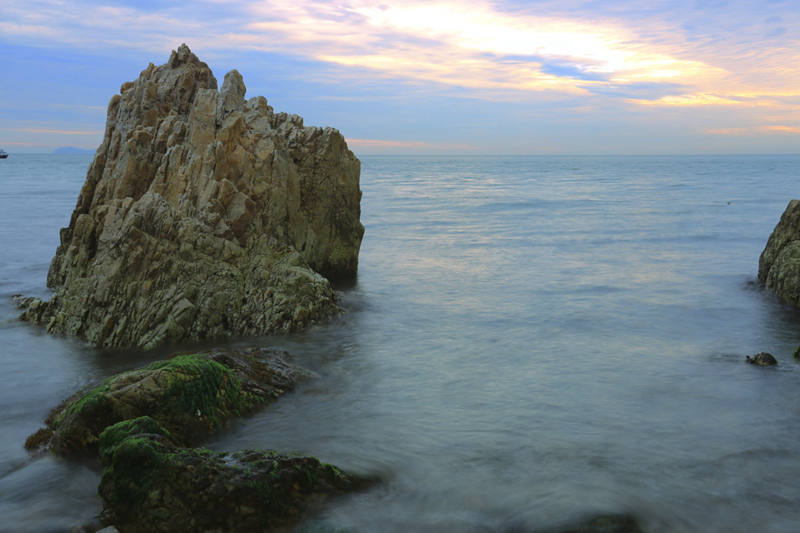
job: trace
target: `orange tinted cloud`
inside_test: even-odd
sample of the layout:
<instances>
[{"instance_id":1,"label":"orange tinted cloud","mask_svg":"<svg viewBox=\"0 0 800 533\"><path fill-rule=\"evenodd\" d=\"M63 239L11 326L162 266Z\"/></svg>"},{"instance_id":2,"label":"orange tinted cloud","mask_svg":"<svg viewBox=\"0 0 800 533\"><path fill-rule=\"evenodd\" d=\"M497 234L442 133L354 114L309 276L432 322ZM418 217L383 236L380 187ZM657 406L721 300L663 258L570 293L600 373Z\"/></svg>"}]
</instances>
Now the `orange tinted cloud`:
<instances>
[{"instance_id":1,"label":"orange tinted cloud","mask_svg":"<svg viewBox=\"0 0 800 533\"><path fill-rule=\"evenodd\" d=\"M800 134L800 127L789 126L781 125L775 125L771 126L767 126L763 129L774 132L783 133Z\"/></svg>"},{"instance_id":2,"label":"orange tinted cloud","mask_svg":"<svg viewBox=\"0 0 800 533\"><path fill-rule=\"evenodd\" d=\"M27 133L49 134L66 135L82 135L93 136L102 135L104 131L91 131L69 130L42 128L19 128L9 130Z\"/></svg>"},{"instance_id":3,"label":"orange tinted cloud","mask_svg":"<svg viewBox=\"0 0 800 533\"><path fill-rule=\"evenodd\" d=\"M751 131L746 128L718 128L714 129L709 129L705 130L705 133L711 135L727 135L736 136L745 135Z\"/></svg>"},{"instance_id":4,"label":"orange tinted cloud","mask_svg":"<svg viewBox=\"0 0 800 533\"><path fill-rule=\"evenodd\" d=\"M349 146L354 147L383 148L408 148L428 150L467 150L473 147L466 145L439 143L435 143L419 141L406 141L373 139L369 139L347 138L346 140Z\"/></svg>"}]
</instances>

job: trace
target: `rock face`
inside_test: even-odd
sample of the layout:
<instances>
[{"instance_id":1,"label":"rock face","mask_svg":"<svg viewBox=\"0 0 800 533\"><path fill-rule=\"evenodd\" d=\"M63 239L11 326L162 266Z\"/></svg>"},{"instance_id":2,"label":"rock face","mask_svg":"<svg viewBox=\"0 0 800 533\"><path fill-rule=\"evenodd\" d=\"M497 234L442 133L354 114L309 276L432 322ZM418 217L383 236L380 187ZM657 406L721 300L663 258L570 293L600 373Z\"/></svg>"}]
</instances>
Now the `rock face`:
<instances>
[{"instance_id":1,"label":"rock face","mask_svg":"<svg viewBox=\"0 0 800 533\"><path fill-rule=\"evenodd\" d=\"M100 455L104 468L98 492L103 500L105 520L126 532L269 531L295 522L303 511L321 497L351 491L367 484L367 480L360 480L314 458L280 455L274 452L250 450L228 453L178 446L167 431L151 418L143 417L119 423L105 430L100 437Z\"/></svg>"},{"instance_id":2,"label":"rock face","mask_svg":"<svg viewBox=\"0 0 800 533\"><path fill-rule=\"evenodd\" d=\"M182 340L258 334L299 329L336 311L335 296L327 278L354 277L363 230L360 220L359 162L336 129L304 127L302 117L274 112L263 96L244 100L245 86L238 71L228 72L220 91L210 68L183 45L160 67L148 66L136 81L125 83L109 103L105 136L91 164L68 228L61 229L61 240L46 280L55 293L49 302L22 297L23 318L46 325L49 332L79 336L98 346L151 346Z\"/></svg>"},{"instance_id":3,"label":"rock face","mask_svg":"<svg viewBox=\"0 0 800 533\"><path fill-rule=\"evenodd\" d=\"M234 351L217 351L176 356L141 368L111 376L98 386L69 398L53 411L46 421L48 427L27 438L26 447L30 449L48 447L57 454L67 456L96 455L100 434L109 426L128 419L149 416L167 428L175 442L185 445L195 442L225 426L230 419L259 409L293 388L296 382L305 373L290 365L288 353L260 347Z\"/></svg>"},{"instance_id":4,"label":"rock face","mask_svg":"<svg viewBox=\"0 0 800 533\"><path fill-rule=\"evenodd\" d=\"M758 278L761 283L776 292L780 299L796 307L800 307L800 200L792 200L788 205L779 222L774 229L759 260Z\"/></svg>"}]
</instances>

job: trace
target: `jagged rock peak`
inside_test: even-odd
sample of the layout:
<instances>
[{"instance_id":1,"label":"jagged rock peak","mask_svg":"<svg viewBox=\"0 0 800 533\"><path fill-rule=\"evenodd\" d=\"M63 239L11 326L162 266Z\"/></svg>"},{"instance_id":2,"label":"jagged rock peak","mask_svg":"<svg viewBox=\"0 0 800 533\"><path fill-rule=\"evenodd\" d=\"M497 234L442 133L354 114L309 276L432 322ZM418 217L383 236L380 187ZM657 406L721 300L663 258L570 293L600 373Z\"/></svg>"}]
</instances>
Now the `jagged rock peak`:
<instances>
[{"instance_id":1,"label":"jagged rock peak","mask_svg":"<svg viewBox=\"0 0 800 533\"><path fill-rule=\"evenodd\" d=\"M171 68L176 68L183 64L190 63L202 63L199 59L189 48L185 43L182 43L177 50L172 50L168 63Z\"/></svg>"},{"instance_id":2,"label":"jagged rock peak","mask_svg":"<svg viewBox=\"0 0 800 533\"><path fill-rule=\"evenodd\" d=\"M237 111L242 111L245 103L244 97L246 92L246 87L240 73L234 69L226 74L223 83L217 105L217 109L216 113L218 124L232 112Z\"/></svg>"},{"instance_id":3,"label":"jagged rock peak","mask_svg":"<svg viewBox=\"0 0 800 533\"><path fill-rule=\"evenodd\" d=\"M335 311L335 296L326 277L354 277L363 230L360 220L359 162L336 129L304 126L302 117L274 112L262 95L245 101L246 87L239 71L229 71L219 92L212 70L183 44L163 66L149 65L134 82L125 83L109 103L105 135L91 165L68 227L61 230L61 241L48 274L48 285L56 292L50 302L21 298L24 318L45 324L50 332L77 335L101 346L153 346L166 342L299 329Z\"/></svg>"}]
</instances>

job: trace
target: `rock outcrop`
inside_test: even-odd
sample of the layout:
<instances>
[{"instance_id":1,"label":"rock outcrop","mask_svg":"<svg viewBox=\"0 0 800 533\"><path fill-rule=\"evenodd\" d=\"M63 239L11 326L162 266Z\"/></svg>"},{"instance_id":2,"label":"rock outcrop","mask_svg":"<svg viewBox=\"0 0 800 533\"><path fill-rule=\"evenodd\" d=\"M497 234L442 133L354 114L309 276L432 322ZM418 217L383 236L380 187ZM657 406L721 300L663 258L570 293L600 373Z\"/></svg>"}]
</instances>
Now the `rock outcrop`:
<instances>
[{"instance_id":1,"label":"rock outcrop","mask_svg":"<svg viewBox=\"0 0 800 533\"><path fill-rule=\"evenodd\" d=\"M339 494L366 486L370 482L352 476L313 457L288 456L266 451L250 450L228 453L195 448L183 448L175 443L170 433L153 419L144 417L119 423L105 430L100 437L100 456L104 468L98 492L104 502L104 520L127 532L272 531L296 522L304 511L323 497Z\"/></svg>"},{"instance_id":2,"label":"rock outcrop","mask_svg":"<svg viewBox=\"0 0 800 533\"><path fill-rule=\"evenodd\" d=\"M167 429L176 443L183 445L195 443L225 426L231 419L254 411L266 405L294 387L296 383L305 373L290 364L288 353L264 348L250 348L241 350L217 350L203 353L180 355L107 378L102 384L67 399L50 414L46 421L47 427L31 435L26 442L27 449L49 448L56 454L66 456L96 456L100 434L109 426L125 420L146 416L151 417Z\"/></svg>"},{"instance_id":3,"label":"rock outcrop","mask_svg":"<svg viewBox=\"0 0 800 533\"><path fill-rule=\"evenodd\" d=\"M61 242L49 270L47 284L55 291L51 301L20 297L23 318L46 325L49 332L79 336L98 346L152 346L175 341L298 330L336 311L335 296L328 279L355 276L363 231L360 220L359 162L336 129L304 127L302 117L274 112L263 96L244 100L245 86L237 70L227 73L220 91L210 68L183 45L162 66L149 65L134 82L125 83L109 104L104 139L93 160L68 227L61 230Z\"/></svg>"},{"instance_id":4,"label":"rock outcrop","mask_svg":"<svg viewBox=\"0 0 800 533\"><path fill-rule=\"evenodd\" d=\"M800 200L791 200L781 218L771 234L759 260L758 279L762 284L776 293L780 299L796 307L800 307Z\"/></svg>"}]
</instances>

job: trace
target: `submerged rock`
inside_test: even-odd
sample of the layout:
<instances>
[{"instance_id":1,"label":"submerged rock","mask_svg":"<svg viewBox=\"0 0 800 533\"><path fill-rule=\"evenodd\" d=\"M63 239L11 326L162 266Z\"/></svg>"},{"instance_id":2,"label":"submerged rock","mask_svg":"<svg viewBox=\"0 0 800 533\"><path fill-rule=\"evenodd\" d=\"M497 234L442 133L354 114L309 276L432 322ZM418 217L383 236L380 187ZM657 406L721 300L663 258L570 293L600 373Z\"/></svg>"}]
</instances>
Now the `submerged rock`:
<instances>
[{"instance_id":1,"label":"submerged rock","mask_svg":"<svg viewBox=\"0 0 800 533\"><path fill-rule=\"evenodd\" d=\"M103 501L107 519L126 532L267 531L296 522L301 513L324 497L358 489L368 484L312 457L293 457L266 451L249 450L230 453L179 447L170 433L148 416L119 423L106 429L100 437L100 455L104 468L98 491Z\"/></svg>"},{"instance_id":2,"label":"submerged rock","mask_svg":"<svg viewBox=\"0 0 800 533\"><path fill-rule=\"evenodd\" d=\"M761 352L752 357L746 355L746 362L759 366L770 366L777 365L777 361L773 355L766 352Z\"/></svg>"},{"instance_id":3,"label":"submerged rock","mask_svg":"<svg viewBox=\"0 0 800 533\"><path fill-rule=\"evenodd\" d=\"M263 96L244 100L245 86L238 71L228 72L220 91L210 69L183 44L163 66L149 65L134 82L125 83L109 105L104 139L92 162L68 227L61 230L61 243L51 264L46 283L55 291L51 301L18 297L23 319L44 324L49 332L79 336L98 346L154 346L165 342L297 330L337 311L329 278L355 276L363 228L360 222L359 162L336 129L304 127L302 117L274 112Z\"/></svg>"},{"instance_id":4,"label":"submerged rock","mask_svg":"<svg viewBox=\"0 0 800 533\"><path fill-rule=\"evenodd\" d=\"M31 435L26 442L27 449L48 447L61 456L96 454L100 434L109 426L121 421L148 415L168 429L175 442L185 446L219 430L232 418L257 410L294 387L302 372L289 364L287 352L256 348L235 351L220 351L175 356L169 359L153 363L145 367L111 376L98 386L69 398L52 412L46 421L48 427Z\"/></svg>"},{"instance_id":5,"label":"submerged rock","mask_svg":"<svg viewBox=\"0 0 800 533\"><path fill-rule=\"evenodd\" d=\"M606 514L588 517L569 524L543 529L534 529L535 533L644 533L636 517L629 514L623 514L615 513L613 514ZM523 529L513 528L508 533L522 533Z\"/></svg>"},{"instance_id":6,"label":"submerged rock","mask_svg":"<svg viewBox=\"0 0 800 533\"><path fill-rule=\"evenodd\" d=\"M762 284L776 293L780 299L796 307L800 307L800 200L791 200L769 238L765 247L759 259L758 279Z\"/></svg>"},{"instance_id":7,"label":"submerged rock","mask_svg":"<svg viewBox=\"0 0 800 533\"><path fill-rule=\"evenodd\" d=\"M644 533L635 517L627 514L610 514L592 517L573 525L561 531L560 533Z\"/></svg>"}]
</instances>

